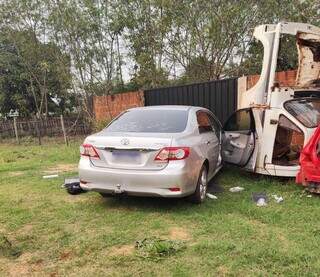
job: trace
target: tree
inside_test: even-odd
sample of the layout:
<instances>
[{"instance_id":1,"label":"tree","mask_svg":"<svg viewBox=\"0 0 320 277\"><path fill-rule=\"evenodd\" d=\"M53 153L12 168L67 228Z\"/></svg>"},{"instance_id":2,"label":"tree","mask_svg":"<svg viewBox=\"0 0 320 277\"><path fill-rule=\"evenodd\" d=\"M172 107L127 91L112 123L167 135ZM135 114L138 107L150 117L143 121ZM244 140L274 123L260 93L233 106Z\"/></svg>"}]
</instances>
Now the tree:
<instances>
[{"instance_id":1,"label":"tree","mask_svg":"<svg viewBox=\"0 0 320 277\"><path fill-rule=\"evenodd\" d=\"M15 31L11 29L3 29L0 35L0 70L1 74L0 83L0 109L2 114L6 114L13 110L18 110L21 115L29 116L33 114L39 117L43 115L47 116L49 112L53 112L59 109L63 113L67 108L67 103L68 91L71 83L70 64L70 60L68 56L62 54L58 47L52 43L45 44L40 42L32 31Z\"/></svg>"},{"instance_id":2,"label":"tree","mask_svg":"<svg viewBox=\"0 0 320 277\"><path fill-rule=\"evenodd\" d=\"M24 101L34 103L36 111L47 114L51 108L50 97L50 87L56 86L55 91L64 91L64 100L61 104L76 99L78 105L91 116L90 109L91 97L96 94L109 93L126 88L122 69L126 67L130 75L130 87L148 88L166 85L173 83L185 83L218 79L260 72L262 57L262 47L252 39L252 31L255 26L266 23L276 23L283 20L288 21L306 22L316 25L320 25L320 5L318 0L270 0L266 1L250 0L183 0L179 1L165 0L8 0L1 0L0 5L1 14L0 21L0 31L9 31L14 34L10 44L20 45L14 49L20 51L18 60L7 51L8 59L12 59L10 64L16 65L14 72L28 72L28 78L17 79L17 75L9 81L23 91L24 86L29 89L28 95L33 97L31 102L24 97ZM290 69L296 67L295 47L293 41L286 39L282 45L285 51L280 53L279 69ZM60 87L50 76L57 76L62 83L70 85ZM19 43L28 34L32 42L27 42L26 47ZM7 96L5 101L12 106L14 97ZM41 99L35 102L34 95ZM33 76L32 83L29 76ZM71 86L71 90L64 89ZM30 66L36 64L34 68Z\"/></svg>"},{"instance_id":3,"label":"tree","mask_svg":"<svg viewBox=\"0 0 320 277\"><path fill-rule=\"evenodd\" d=\"M75 93L81 94L84 98L83 107L89 117L92 116L90 109L90 97L96 93L95 88L104 88L104 94L110 93L114 84L114 80L118 80L118 83L123 84L122 73L121 69L122 63L122 57L120 52L119 37L121 33L121 27L113 21L113 8L112 1L107 1L99 0L93 1L85 0L57 1L48 1L48 10L50 11L48 17L48 23L51 29L50 34L51 38L60 48L63 52L68 54L71 58L74 75L73 76L73 86Z\"/></svg>"},{"instance_id":4,"label":"tree","mask_svg":"<svg viewBox=\"0 0 320 277\"><path fill-rule=\"evenodd\" d=\"M300 1L298 0L286 0L282 1L270 0L259 3L259 17L260 19L259 24L275 24L279 22L286 21L308 23L318 26L320 26L320 5L319 1L313 0ZM241 63L240 63L234 67L238 69L238 76L243 75L260 74L262 66L263 56L263 47L261 43L253 40L251 40L248 45L248 49ZM296 69L298 66L298 55L295 37L288 35L282 35L280 42L280 47L278 56L277 71L282 71Z\"/></svg>"},{"instance_id":5,"label":"tree","mask_svg":"<svg viewBox=\"0 0 320 277\"><path fill-rule=\"evenodd\" d=\"M138 71L134 78L137 82L149 87L162 85L168 83L168 76L175 78L180 75L185 82L200 81L216 79L235 74L229 64L233 63L234 59L241 59L245 52L251 27L258 21L258 7L256 1L212 1L198 0L168 1L160 0L140 1L133 0L129 1L120 1L121 6L117 12L127 31L126 39L129 46L131 56L137 65Z\"/></svg>"},{"instance_id":6,"label":"tree","mask_svg":"<svg viewBox=\"0 0 320 277\"><path fill-rule=\"evenodd\" d=\"M155 87L168 84L168 77L170 69L170 64L165 62L165 57L164 50L166 46L165 37L166 33L171 29L171 21L170 13L173 6L172 1L156 0L147 1L133 0L128 1L120 0L117 4L117 21L123 30L123 38L127 45L129 50L129 56L132 58L134 66L132 77L132 81L136 83L141 87L146 88Z\"/></svg>"}]
</instances>

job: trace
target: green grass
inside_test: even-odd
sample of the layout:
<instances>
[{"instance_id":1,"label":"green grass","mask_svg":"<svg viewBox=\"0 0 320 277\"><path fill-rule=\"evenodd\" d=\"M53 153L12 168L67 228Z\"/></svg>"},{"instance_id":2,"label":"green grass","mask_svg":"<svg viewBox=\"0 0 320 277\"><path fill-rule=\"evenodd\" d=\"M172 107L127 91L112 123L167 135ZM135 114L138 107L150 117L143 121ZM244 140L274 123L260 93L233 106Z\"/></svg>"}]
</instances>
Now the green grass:
<instances>
[{"instance_id":1,"label":"green grass","mask_svg":"<svg viewBox=\"0 0 320 277\"><path fill-rule=\"evenodd\" d=\"M236 276L295 275L315 276L320 274L319 250L320 240L320 203L318 197L307 198L302 189L293 182L249 174L234 168L225 168L215 180L224 188L224 192L216 194L219 200L208 200L202 205L194 205L184 200L173 200L150 198L138 198L104 199L95 193L87 193L75 196L68 195L61 187L64 177L75 175L76 171L59 172L59 178L51 179L42 179L42 175L62 169L70 170L78 162L78 146L80 141L73 141L69 147L52 139L41 146L31 145L27 143L20 145L5 143L0 144L0 235L8 239L14 248L22 252L18 258L0 254L0 276L13 275L25 275L124 276L217 276L232 275ZM183 242L183 248L169 255L165 255L159 259L144 258L134 248L136 241L141 241L146 238L157 238L165 240L156 247L156 251L168 251L169 247L165 241ZM252 192L266 192L269 196L276 194L283 196L285 200L282 204L277 204L271 198L267 207L256 207L251 198ZM239 193L229 193L228 188L241 185L245 190Z\"/></svg>"}]
</instances>

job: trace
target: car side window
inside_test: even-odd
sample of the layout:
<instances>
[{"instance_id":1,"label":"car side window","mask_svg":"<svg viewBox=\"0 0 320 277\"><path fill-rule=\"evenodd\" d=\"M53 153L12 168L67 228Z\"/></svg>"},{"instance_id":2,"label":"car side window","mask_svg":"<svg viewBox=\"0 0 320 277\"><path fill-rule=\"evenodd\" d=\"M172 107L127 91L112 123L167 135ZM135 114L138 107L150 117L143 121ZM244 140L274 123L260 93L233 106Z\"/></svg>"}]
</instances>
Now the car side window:
<instances>
[{"instance_id":1,"label":"car side window","mask_svg":"<svg viewBox=\"0 0 320 277\"><path fill-rule=\"evenodd\" d=\"M212 132L214 131L213 128L211 121L209 117L209 114L203 111L199 111L196 113L197 117L197 121L198 125L199 133Z\"/></svg>"},{"instance_id":2,"label":"car side window","mask_svg":"<svg viewBox=\"0 0 320 277\"><path fill-rule=\"evenodd\" d=\"M208 114L211 124L213 127L214 131L218 134L220 134L221 130L221 126L219 122L210 114Z\"/></svg>"},{"instance_id":3,"label":"car side window","mask_svg":"<svg viewBox=\"0 0 320 277\"><path fill-rule=\"evenodd\" d=\"M249 131L254 129L254 122L252 114L250 109L245 109L237 111L227 120L227 121L224 127L225 132L226 131Z\"/></svg>"}]
</instances>

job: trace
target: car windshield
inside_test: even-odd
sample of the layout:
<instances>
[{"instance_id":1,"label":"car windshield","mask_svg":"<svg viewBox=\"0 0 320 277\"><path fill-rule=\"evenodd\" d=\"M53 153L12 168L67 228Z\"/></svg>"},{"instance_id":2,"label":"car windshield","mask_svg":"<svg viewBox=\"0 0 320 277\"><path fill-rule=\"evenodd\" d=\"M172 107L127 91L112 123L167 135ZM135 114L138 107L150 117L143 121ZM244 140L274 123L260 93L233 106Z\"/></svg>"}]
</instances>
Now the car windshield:
<instances>
[{"instance_id":1,"label":"car windshield","mask_svg":"<svg viewBox=\"0 0 320 277\"><path fill-rule=\"evenodd\" d=\"M320 99L318 98L302 98L304 99L299 99L293 100L286 102L284 106L287 111L297 119L305 126L309 128L313 128L317 127L320 123Z\"/></svg>"},{"instance_id":2,"label":"car windshield","mask_svg":"<svg viewBox=\"0 0 320 277\"><path fill-rule=\"evenodd\" d=\"M188 112L184 110L170 110L160 109L156 110L148 109L143 109L139 110L134 110L128 111L123 114L111 123L104 131L111 132L131 132L154 133L178 133L184 131L186 127L187 123L188 116Z\"/></svg>"}]
</instances>

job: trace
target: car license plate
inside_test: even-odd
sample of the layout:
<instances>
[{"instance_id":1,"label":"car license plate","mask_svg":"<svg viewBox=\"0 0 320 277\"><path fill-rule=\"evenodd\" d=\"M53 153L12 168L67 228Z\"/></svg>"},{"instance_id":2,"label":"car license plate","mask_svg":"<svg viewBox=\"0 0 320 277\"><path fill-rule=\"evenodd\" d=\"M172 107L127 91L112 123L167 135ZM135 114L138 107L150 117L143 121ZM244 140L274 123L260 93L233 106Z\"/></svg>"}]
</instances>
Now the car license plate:
<instances>
[{"instance_id":1,"label":"car license plate","mask_svg":"<svg viewBox=\"0 0 320 277\"><path fill-rule=\"evenodd\" d=\"M117 151L118 150L114 151L113 150L112 155L113 159L118 161L125 162L140 162L140 153L136 151L127 151L123 150Z\"/></svg>"}]
</instances>

